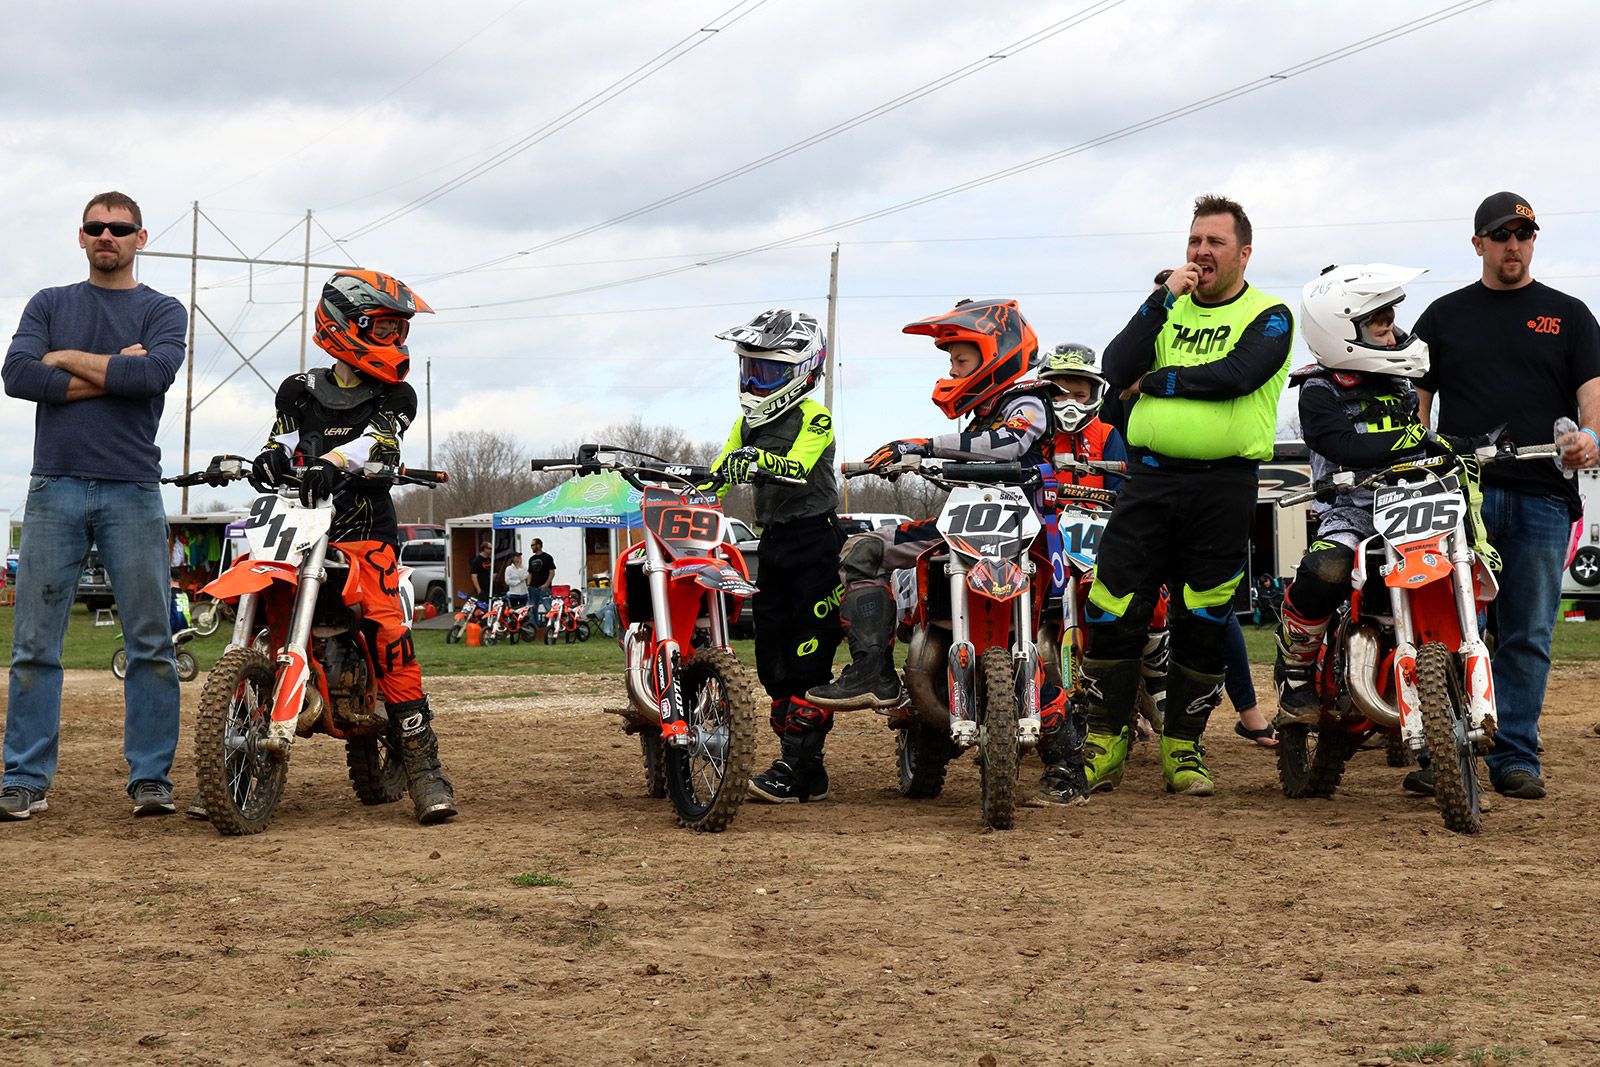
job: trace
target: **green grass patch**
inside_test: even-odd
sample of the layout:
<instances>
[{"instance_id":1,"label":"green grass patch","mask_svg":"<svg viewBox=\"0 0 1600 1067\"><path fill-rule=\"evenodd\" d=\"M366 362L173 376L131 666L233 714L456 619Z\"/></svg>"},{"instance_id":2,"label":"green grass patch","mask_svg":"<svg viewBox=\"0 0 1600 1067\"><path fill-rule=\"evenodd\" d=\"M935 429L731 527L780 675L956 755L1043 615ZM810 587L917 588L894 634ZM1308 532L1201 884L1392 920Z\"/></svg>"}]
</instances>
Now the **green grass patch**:
<instances>
[{"instance_id":1,"label":"green grass patch","mask_svg":"<svg viewBox=\"0 0 1600 1067\"><path fill-rule=\"evenodd\" d=\"M1467 1050L1460 1054L1472 1067L1485 1067L1492 1064L1509 1064L1532 1054L1528 1049L1520 1047L1495 1046L1491 1048Z\"/></svg>"},{"instance_id":2,"label":"green grass patch","mask_svg":"<svg viewBox=\"0 0 1600 1067\"><path fill-rule=\"evenodd\" d=\"M324 959L333 957L335 955L333 951L321 948L301 948L291 954L294 958L301 959Z\"/></svg>"},{"instance_id":3,"label":"green grass patch","mask_svg":"<svg viewBox=\"0 0 1600 1067\"><path fill-rule=\"evenodd\" d=\"M553 877L542 872L530 871L512 876L509 880L512 884L521 887L547 887L572 888L572 883Z\"/></svg>"},{"instance_id":4,"label":"green grass patch","mask_svg":"<svg viewBox=\"0 0 1600 1067\"><path fill-rule=\"evenodd\" d=\"M1391 1058L1400 1062L1421 1062L1446 1058L1453 1054L1453 1047L1446 1041L1431 1041L1419 1044L1399 1046L1390 1053Z\"/></svg>"}]
</instances>

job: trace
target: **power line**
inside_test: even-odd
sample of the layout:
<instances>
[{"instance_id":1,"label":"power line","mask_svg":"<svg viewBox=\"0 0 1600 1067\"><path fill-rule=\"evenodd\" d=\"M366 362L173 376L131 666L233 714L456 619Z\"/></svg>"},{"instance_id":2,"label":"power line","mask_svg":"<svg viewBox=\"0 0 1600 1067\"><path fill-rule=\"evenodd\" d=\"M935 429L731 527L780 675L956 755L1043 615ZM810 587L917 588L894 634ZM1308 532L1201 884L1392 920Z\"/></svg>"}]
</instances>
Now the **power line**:
<instances>
[{"instance_id":1,"label":"power line","mask_svg":"<svg viewBox=\"0 0 1600 1067\"><path fill-rule=\"evenodd\" d=\"M531 255L581 238L650 213L746 175L877 119L985 70L1006 59L1019 54L1126 2L1122 0L1098 0L1088 6L1035 32L992 51L984 56L852 117L759 158L634 209L510 254L437 276L443 278L489 268L521 256Z\"/></svg>"},{"instance_id":2,"label":"power line","mask_svg":"<svg viewBox=\"0 0 1600 1067\"><path fill-rule=\"evenodd\" d=\"M344 239L354 239L370 233L475 180L571 125L690 53L766 4L770 0L740 0L735 5L714 18L709 24L684 37L603 89L466 171L347 234Z\"/></svg>"},{"instance_id":3,"label":"power line","mask_svg":"<svg viewBox=\"0 0 1600 1067\"><path fill-rule=\"evenodd\" d=\"M1012 177L1077 154L1148 131L1364 52L1483 6L1493 0L1463 0L1342 47L1080 143L976 178L836 223L686 265L601 283L531 297L438 308L444 310L506 306L585 294L662 278L805 241L834 231L893 215Z\"/></svg>"}]
</instances>

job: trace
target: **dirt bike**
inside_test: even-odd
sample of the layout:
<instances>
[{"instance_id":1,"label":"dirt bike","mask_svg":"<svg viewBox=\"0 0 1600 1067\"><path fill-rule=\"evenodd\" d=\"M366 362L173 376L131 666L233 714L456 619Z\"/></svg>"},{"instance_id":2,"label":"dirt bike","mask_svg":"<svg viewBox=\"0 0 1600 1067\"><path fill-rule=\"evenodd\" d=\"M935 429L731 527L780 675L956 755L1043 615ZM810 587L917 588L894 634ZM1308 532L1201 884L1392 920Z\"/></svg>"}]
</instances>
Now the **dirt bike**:
<instances>
[{"instance_id":1,"label":"dirt bike","mask_svg":"<svg viewBox=\"0 0 1600 1067\"><path fill-rule=\"evenodd\" d=\"M468 624L475 623L481 627L486 623L490 608L490 602L485 599L476 599L465 593L461 593L457 595L463 601L453 617L451 626L446 633L445 639L447 644L454 644L464 640Z\"/></svg>"},{"instance_id":2,"label":"dirt bike","mask_svg":"<svg viewBox=\"0 0 1600 1067\"><path fill-rule=\"evenodd\" d=\"M581 610L581 596L573 589L562 595L552 594L552 602L545 619L545 643L554 644L559 640L569 643L587 641L591 635L589 625Z\"/></svg>"},{"instance_id":3,"label":"dirt bike","mask_svg":"<svg viewBox=\"0 0 1600 1067\"><path fill-rule=\"evenodd\" d=\"M642 493L644 540L617 559L612 588L616 590L628 707L622 710L625 732L640 737L648 795L669 797L681 825L702 832L725 830L742 804L756 755L758 723L765 710L752 672L737 659L729 643L729 624L755 590L715 491L725 480L706 467L672 463L646 454L585 444L572 460L534 460L533 470L571 470L585 475L613 470Z\"/></svg>"},{"instance_id":4,"label":"dirt bike","mask_svg":"<svg viewBox=\"0 0 1600 1067\"><path fill-rule=\"evenodd\" d=\"M200 630L191 626L173 633L172 640L175 647L174 655L178 677L181 682L190 681L197 677L199 672L198 663L194 655L182 646L201 634ZM114 676L120 680L125 678L127 674L128 657L125 649L119 646L112 655L111 670ZM123 635L120 630L114 637L121 639Z\"/></svg>"},{"instance_id":5,"label":"dirt bike","mask_svg":"<svg viewBox=\"0 0 1600 1067\"><path fill-rule=\"evenodd\" d=\"M1043 526L1024 490L1040 482L1038 470L1017 463L961 461L908 457L884 469L853 462L841 465L845 477L915 473L950 493L935 524L943 539L922 552L915 565L915 603L902 627L910 629L905 669L907 702L886 711L895 732L901 795L928 799L941 793L949 761L974 747L980 762L982 819L987 826L1005 830L1013 827L1019 759L1041 738L1040 689L1045 680L1045 657L1038 642L1041 611L1050 590L1050 569L1037 538Z\"/></svg>"},{"instance_id":6,"label":"dirt bike","mask_svg":"<svg viewBox=\"0 0 1600 1067\"><path fill-rule=\"evenodd\" d=\"M303 507L292 484L257 496L244 526L249 551L203 590L220 601L236 605L230 643L209 674L201 692L195 734L197 777L209 820L223 834L252 834L266 829L284 789L293 739L321 732L345 741L348 773L357 797L366 805L392 803L404 796L406 781L401 759L387 738L389 719L379 704L372 656L357 615L341 597L349 569L327 540L334 514L331 498ZM218 456L206 470L172 479L175 484L224 484L249 477L250 461L239 456ZM438 485L447 479L443 472L371 465L349 477L367 477L391 484ZM394 577L407 626L414 615L408 568L400 567Z\"/></svg>"},{"instance_id":7,"label":"dirt bike","mask_svg":"<svg viewBox=\"0 0 1600 1067\"><path fill-rule=\"evenodd\" d=\"M1447 455L1394 465L1357 481L1354 472L1340 471L1278 501L1281 508L1315 498L1327 502L1342 492L1373 489L1372 515L1377 533L1362 542L1355 555L1349 600L1336 612L1319 650L1315 680L1321 710L1288 722L1280 715L1276 753L1282 790L1290 798L1331 796L1339 786L1348 759L1376 732L1399 740L1395 747L1410 755L1430 751L1436 801L1446 827L1458 833L1476 833L1482 826L1476 758L1491 748L1497 719L1489 653L1478 629L1478 610L1498 594L1496 575L1474 550L1469 528L1468 478L1477 478L1475 458ZM1553 444L1498 451L1488 462L1553 458L1560 452Z\"/></svg>"}]
</instances>

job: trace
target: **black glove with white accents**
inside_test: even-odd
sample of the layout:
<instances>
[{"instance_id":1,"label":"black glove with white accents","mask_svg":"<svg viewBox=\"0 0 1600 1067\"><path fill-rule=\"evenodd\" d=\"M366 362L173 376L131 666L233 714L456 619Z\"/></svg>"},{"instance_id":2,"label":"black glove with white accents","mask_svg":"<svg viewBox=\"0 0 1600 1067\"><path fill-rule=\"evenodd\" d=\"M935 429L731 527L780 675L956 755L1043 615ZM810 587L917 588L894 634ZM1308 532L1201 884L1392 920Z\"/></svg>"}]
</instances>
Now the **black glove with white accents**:
<instances>
[{"instance_id":1,"label":"black glove with white accents","mask_svg":"<svg viewBox=\"0 0 1600 1067\"><path fill-rule=\"evenodd\" d=\"M331 498L338 483L343 475L341 469L324 459L318 458L311 461L302 471L299 498L303 507L314 507L318 501Z\"/></svg>"},{"instance_id":2,"label":"black glove with white accents","mask_svg":"<svg viewBox=\"0 0 1600 1067\"><path fill-rule=\"evenodd\" d=\"M288 451L280 447L269 447L261 452L252 463L249 482L259 492L267 492L285 483L294 472Z\"/></svg>"}]
</instances>

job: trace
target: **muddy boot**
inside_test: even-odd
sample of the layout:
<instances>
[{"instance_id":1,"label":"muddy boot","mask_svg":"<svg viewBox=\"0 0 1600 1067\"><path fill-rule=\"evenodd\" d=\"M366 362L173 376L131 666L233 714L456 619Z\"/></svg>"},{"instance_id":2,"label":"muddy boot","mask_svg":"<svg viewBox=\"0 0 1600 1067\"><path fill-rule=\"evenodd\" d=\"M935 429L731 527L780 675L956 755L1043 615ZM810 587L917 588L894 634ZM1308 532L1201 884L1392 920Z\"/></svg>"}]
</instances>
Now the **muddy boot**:
<instances>
[{"instance_id":1,"label":"muddy boot","mask_svg":"<svg viewBox=\"0 0 1600 1067\"><path fill-rule=\"evenodd\" d=\"M1221 703L1225 675L1199 672L1174 661L1170 678L1167 716L1163 728L1160 746L1165 784L1168 791L1194 796L1210 796L1214 791L1214 782L1206 765L1200 741L1211 712Z\"/></svg>"},{"instance_id":2,"label":"muddy boot","mask_svg":"<svg viewBox=\"0 0 1600 1067\"><path fill-rule=\"evenodd\" d=\"M1290 723L1315 723L1321 716L1322 699L1316 688L1317 658L1332 616L1317 620L1305 618L1295 611L1286 598L1276 633L1276 653L1274 667L1274 680L1278 695L1280 711L1275 721L1279 725Z\"/></svg>"},{"instance_id":3,"label":"muddy boot","mask_svg":"<svg viewBox=\"0 0 1600 1067\"><path fill-rule=\"evenodd\" d=\"M425 825L444 821L458 814L451 784L443 775L437 751L437 739L430 725L432 716L425 696L417 700L388 705L387 710L390 721L390 736L401 756L407 781L407 788L412 798L418 822Z\"/></svg>"},{"instance_id":4,"label":"muddy boot","mask_svg":"<svg viewBox=\"0 0 1600 1067\"><path fill-rule=\"evenodd\" d=\"M804 803L826 799L829 791L829 780L823 761L823 749L826 735L832 724L832 719L820 720L813 716L791 716L781 742L781 755L767 771L753 777L749 783L749 795L752 800L770 803ZM813 713L823 711L818 708L810 708Z\"/></svg>"},{"instance_id":5,"label":"muddy boot","mask_svg":"<svg viewBox=\"0 0 1600 1067\"><path fill-rule=\"evenodd\" d=\"M1141 661L1137 659L1100 660L1085 658L1082 667L1087 729L1084 744L1086 785L1091 792L1113 789L1121 783L1128 751L1134 707L1141 676Z\"/></svg>"},{"instance_id":6,"label":"muddy boot","mask_svg":"<svg viewBox=\"0 0 1600 1067\"><path fill-rule=\"evenodd\" d=\"M1151 629L1141 656L1141 673L1142 683L1137 706L1138 711L1155 733L1159 734L1165 713L1168 678L1170 667L1170 629Z\"/></svg>"},{"instance_id":7,"label":"muddy boot","mask_svg":"<svg viewBox=\"0 0 1600 1067\"><path fill-rule=\"evenodd\" d=\"M1064 691L1057 686L1047 685L1041 693L1042 729L1037 751L1045 767L1041 780L1040 798L1048 802L1063 804L1081 804L1087 802L1089 792L1085 775L1082 744L1083 737L1081 716L1074 714Z\"/></svg>"},{"instance_id":8,"label":"muddy boot","mask_svg":"<svg viewBox=\"0 0 1600 1067\"><path fill-rule=\"evenodd\" d=\"M852 661L834 682L808 690L805 698L819 707L836 710L894 707L902 698L901 684L893 664L893 636L896 619L894 598L887 586L872 584L849 589L843 596L840 608Z\"/></svg>"}]
</instances>

